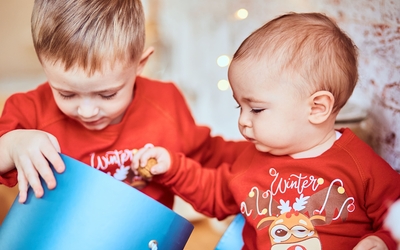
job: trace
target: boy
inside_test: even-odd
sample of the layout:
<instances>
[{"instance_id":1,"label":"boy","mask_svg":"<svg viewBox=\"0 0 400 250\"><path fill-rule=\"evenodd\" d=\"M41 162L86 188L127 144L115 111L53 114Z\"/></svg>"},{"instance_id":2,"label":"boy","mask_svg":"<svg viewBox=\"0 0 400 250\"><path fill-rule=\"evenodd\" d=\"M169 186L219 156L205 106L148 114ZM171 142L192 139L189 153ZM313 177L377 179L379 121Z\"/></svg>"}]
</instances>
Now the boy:
<instances>
[{"instance_id":1,"label":"boy","mask_svg":"<svg viewBox=\"0 0 400 250\"><path fill-rule=\"evenodd\" d=\"M351 95L357 81L357 49L351 40L334 22L324 15L316 13L289 13L272 20L251 34L242 44L234 55L228 74L234 97L240 107L239 127L241 134L256 147L248 146L232 165L225 164L216 169L201 169L200 164L177 153L159 147L142 149L134 156L132 168L136 169L148 159L154 157L158 163L151 170L152 174L166 174L154 176L154 180L172 188L174 192L193 205L195 209L207 215L222 219L229 215L242 213L246 221L243 231L244 249L395 249L395 243L388 232L381 228L387 206L400 196L400 176L366 144L355 136L349 129L334 130L336 116Z\"/></svg>"},{"instance_id":2,"label":"boy","mask_svg":"<svg viewBox=\"0 0 400 250\"><path fill-rule=\"evenodd\" d=\"M231 162L248 142L226 142L220 137L211 137L209 128L196 125L182 95L174 85L144 78L139 76L148 59L153 52L152 48L144 50L145 33L144 28L144 14L140 0L109 1L95 0L90 1L78 0L52 1L48 0L35 0L32 17L32 32L35 49L48 81L30 92L15 94L7 100L0 122L0 183L10 186L19 185L19 203L26 201L28 186L32 187L36 197L42 197L43 191L39 176L43 178L49 189L56 187L55 179L48 162L52 164L57 172L63 172L65 167L58 153L61 152L85 163L139 189L156 200L171 208L173 204L173 194L163 186L149 182L130 170L133 150L148 144L162 145L172 151L178 151L199 161L207 167L218 167L223 161ZM217 149L224 148L224 152Z\"/></svg>"}]
</instances>

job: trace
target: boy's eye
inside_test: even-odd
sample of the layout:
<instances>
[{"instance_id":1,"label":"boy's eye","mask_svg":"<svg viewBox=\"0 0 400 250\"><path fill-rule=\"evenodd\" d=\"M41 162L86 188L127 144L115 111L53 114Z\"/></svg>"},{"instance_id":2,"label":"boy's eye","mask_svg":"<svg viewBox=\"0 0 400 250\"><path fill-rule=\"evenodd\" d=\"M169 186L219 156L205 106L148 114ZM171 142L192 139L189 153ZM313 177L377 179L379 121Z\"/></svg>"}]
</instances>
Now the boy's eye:
<instances>
[{"instance_id":1,"label":"boy's eye","mask_svg":"<svg viewBox=\"0 0 400 250\"><path fill-rule=\"evenodd\" d=\"M251 112L254 113L259 113L265 110L266 109L251 109Z\"/></svg>"},{"instance_id":2,"label":"boy's eye","mask_svg":"<svg viewBox=\"0 0 400 250\"><path fill-rule=\"evenodd\" d=\"M101 98L108 100L111 99L115 96L116 96L117 93L112 93L114 94L105 95L101 95L100 94Z\"/></svg>"},{"instance_id":3,"label":"boy's eye","mask_svg":"<svg viewBox=\"0 0 400 250\"><path fill-rule=\"evenodd\" d=\"M59 92L59 95L64 99L70 99L76 95L74 94L68 94Z\"/></svg>"}]
</instances>

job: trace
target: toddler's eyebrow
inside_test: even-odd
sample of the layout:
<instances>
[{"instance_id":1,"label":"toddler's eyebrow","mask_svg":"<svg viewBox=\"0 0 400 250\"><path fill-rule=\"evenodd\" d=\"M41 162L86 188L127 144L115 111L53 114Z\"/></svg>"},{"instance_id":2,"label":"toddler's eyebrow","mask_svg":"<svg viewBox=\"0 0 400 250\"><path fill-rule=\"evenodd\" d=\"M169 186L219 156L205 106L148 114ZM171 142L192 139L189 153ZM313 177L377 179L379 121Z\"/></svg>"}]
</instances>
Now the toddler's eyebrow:
<instances>
[{"instance_id":1,"label":"toddler's eyebrow","mask_svg":"<svg viewBox=\"0 0 400 250\"><path fill-rule=\"evenodd\" d=\"M245 102L256 103L265 103L265 101L263 100L258 100L252 97L244 97L240 99L247 101ZM234 98L237 103L238 101L237 99L234 94L233 97Z\"/></svg>"}]
</instances>

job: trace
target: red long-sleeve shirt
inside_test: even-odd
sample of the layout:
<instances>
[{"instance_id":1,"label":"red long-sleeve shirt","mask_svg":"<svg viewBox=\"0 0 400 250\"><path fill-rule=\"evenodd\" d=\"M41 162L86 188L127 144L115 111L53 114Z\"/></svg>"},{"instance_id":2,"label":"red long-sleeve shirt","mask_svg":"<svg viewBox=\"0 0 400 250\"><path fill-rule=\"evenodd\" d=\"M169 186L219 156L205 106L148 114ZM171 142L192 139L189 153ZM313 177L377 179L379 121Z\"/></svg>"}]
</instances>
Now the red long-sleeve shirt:
<instances>
[{"instance_id":1,"label":"red long-sleeve shirt","mask_svg":"<svg viewBox=\"0 0 400 250\"><path fill-rule=\"evenodd\" d=\"M342 129L342 135L331 148L318 157L301 159L294 159L289 156L277 156L257 151L254 146L250 146L241 154L233 165L225 164L216 169L202 169L198 163L184 157L180 154L170 153L172 157L172 165L169 171L163 175L158 176L155 180L168 186L177 194L193 205L196 210L210 216L222 219L229 215L242 213L246 221L243 231L244 249L314 249L352 249L364 236L375 235L384 240L389 249L396 249L396 244L388 232L381 228L388 206L400 197L400 175L395 171L365 143L355 136L350 129Z\"/></svg>"},{"instance_id":2,"label":"red long-sleeve shirt","mask_svg":"<svg viewBox=\"0 0 400 250\"><path fill-rule=\"evenodd\" d=\"M58 108L53 98L49 84L45 82L36 89L28 92L15 94L6 101L0 123L0 136L14 129L35 129L45 131L55 136L60 144L61 152L113 176L117 179L136 187L140 187L143 192L169 207L173 205L173 194L166 188L159 184L151 182L147 183L133 173L130 169L132 150L141 148L148 143L158 146L162 146L172 151L180 152L204 164L205 167L216 167L223 162L232 162L247 143L243 142L228 142L219 137L210 137L210 128L196 125L188 107L180 91L172 84L138 77L135 84L134 97L123 118L119 124L111 125L100 131L89 131L76 121L63 114ZM10 186L17 184L16 169L0 176L0 183Z\"/></svg>"}]
</instances>

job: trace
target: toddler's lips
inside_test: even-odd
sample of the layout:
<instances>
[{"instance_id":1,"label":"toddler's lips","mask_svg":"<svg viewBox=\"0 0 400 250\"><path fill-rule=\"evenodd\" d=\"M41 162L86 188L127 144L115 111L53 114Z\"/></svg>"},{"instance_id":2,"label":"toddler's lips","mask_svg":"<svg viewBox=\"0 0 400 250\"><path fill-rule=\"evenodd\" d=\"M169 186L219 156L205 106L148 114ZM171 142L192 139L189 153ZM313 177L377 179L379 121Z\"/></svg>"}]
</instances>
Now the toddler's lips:
<instances>
[{"instance_id":1,"label":"toddler's lips","mask_svg":"<svg viewBox=\"0 0 400 250\"><path fill-rule=\"evenodd\" d=\"M246 140L254 143L255 141L255 139L247 137L245 137Z\"/></svg>"}]
</instances>

